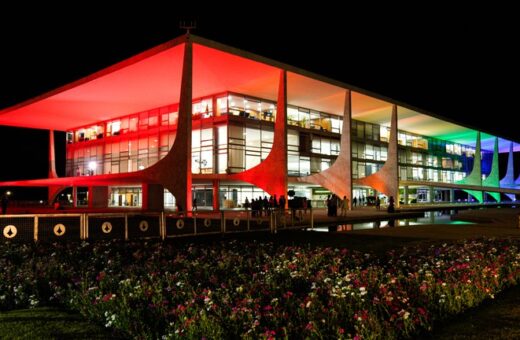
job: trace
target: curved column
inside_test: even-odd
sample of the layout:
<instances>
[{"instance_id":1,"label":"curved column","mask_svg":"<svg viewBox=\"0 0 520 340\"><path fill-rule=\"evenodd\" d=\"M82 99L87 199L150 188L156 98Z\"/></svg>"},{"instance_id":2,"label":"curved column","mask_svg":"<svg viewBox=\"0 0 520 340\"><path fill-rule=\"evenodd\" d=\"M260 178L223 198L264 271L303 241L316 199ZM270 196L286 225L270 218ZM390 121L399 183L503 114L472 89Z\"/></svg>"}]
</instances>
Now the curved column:
<instances>
[{"instance_id":1,"label":"curved column","mask_svg":"<svg viewBox=\"0 0 520 340\"><path fill-rule=\"evenodd\" d=\"M494 149L492 163L491 171L487 178L483 180L482 185L490 187L500 187L499 174L499 162L498 143L498 139L499 138L495 137ZM486 192L491 196L498 202L500 202L500 193L496 192Z\"/></svg>"},{"instance_id":2,"label":"curved column","mask_svg":"<svg viewBox=\"0 0 520 340\"><path fill-rule=\"evenodd\" d=\"M168 154L158 162L148 168L141 171L143 182L155 183L163 185L166 188L175 196L176 201L182 208L182 210L191 210L192 200L191 201L192 192L191 155L192 113L192 92L193 52L192 43L189 35L187 35L184 50L184 55L180 97L178 119L178 127L175 140Z\"/></svg>"},{"instance_id":3,"label":"curved column","mask_svg":"<svg viewBox=\"0 0 520 340\"><path fill-rule=\"evenodd\" d=\"M287 94L286 90L287 78L286 71L280 70L280 76L276 117L274 131L274 136L272 149L264 161L252 168L239 173L226 176L226 179L245 181L263 189L271 195L277 195L279 198L282 194L287 197L287 121L286 117L287 105Z\"/></svg>"},{"instance_id":4,"label":"curved column","mask_svg":"<svg viewBox=\"0 0 520 340\"><path fill-rule=\"evenodd\" d=\"M308 176L298 177L297 182L313 183L321 186L329 190L341 198L346 196L350 205L352 193L352 183L351 170L352 166L351 153L351 91L346 89L345 95L342 130L340 142L340 152L337 158L331 167L319 173Z\"/></svg>"},{"instance_id":5,"label":"curved column","mask_svg":"<svg viewBox=\"0 0 520 340\"><path fill-rule=\"evenodd\" d=\"M49 161L48 178L57 178L55 156L55 149L54 134L54 130L49 130Z\"/></svg>"},{"instance_id":6,"label":"curved column","mask_svg":"<svg viewBox=\"0 0 520 340\"><path fill-rule=\"evenodd\" d=\"M470 174L461 180L455 183L461 184L465 184L478 186L482 186L481 158L481 138L480 133L478 130L477 133L476 144L473 168ZM483 202L483 194L481 191L471 190L463 190L473 196L481 203Z\"/></svg>"},{"instance_id":7,"label":"curved column","mask_svg":"<svg viewBox=\"0 0 520 340\"><path fill-rule=\"evenodd\" d=\"M368 176L354 180L354 184L364 185L369 186L386 195L389 197L393 196L397 206L399 203L399 188L398 165L397 122L397 106L393 104L392 108L390 132L387 157L387 160L380 170Z\"/></svg>"},{"instance_id":8,"label":"curved column","mask_svg":"<svg viewBox=\"0 0 520 340\"><path fill-rule=\"evenodd\" d=\"M55 150L54 130L49 130L49 151L48 153L49 157L48 174L48 178L59 178L56 171ZM63 190L67 188L63 186L48 186L48 205L55 201L57 195Z\"/></svg>"},{"instance_id":9,"label":"curved column","mask_svg":"<svg viewBox=\"0 0 520 340\"><path fill-rule=\"evenodd\" d=\"M514 146L512 141L510 144L510 148L508 158L507 170L505 175L500 181L500 187L513 188L515 188L514 167L514 155L513 150ZM505 194L510 200L515 201L516 199L516 195L514 194Z\"/></svg>"},{"instance_id":10,"label":"curved column","mask_svg":"<svg viewBox=\"0 0 520 340\"><path fill-rule=\"evenodd\" d=\"M514 161L513 146L513 142L510 143L510 148L508 156L508 161L506 173L504 177L500 180L500 187L514 188L515 184L514 171Z\"/></svg>"}]
</instances>

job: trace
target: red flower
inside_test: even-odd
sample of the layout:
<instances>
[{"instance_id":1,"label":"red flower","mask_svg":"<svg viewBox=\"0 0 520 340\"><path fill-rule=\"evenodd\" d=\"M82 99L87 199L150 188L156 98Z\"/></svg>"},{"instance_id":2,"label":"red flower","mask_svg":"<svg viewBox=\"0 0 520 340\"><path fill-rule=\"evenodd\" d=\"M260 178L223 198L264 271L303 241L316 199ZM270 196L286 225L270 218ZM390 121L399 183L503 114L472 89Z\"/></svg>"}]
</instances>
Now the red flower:
<instances>
[{"instance_id":1,"label":"red flower","mask_svg":"<svg viewBox=\"0 0 520 340\"><path fill-rule=\"evenodd\" d=\"M101 272L96 276L96 280L99 281L103 280L105 278L106 274L103 270L102 272Z\"/></svg>"},{"instance_id":2,"label":"red flower","mask_svg":"<svg viewBox=\"0 0 520 340\"><path fill-rule=\"evenodd\" d=\"M287 291L287 292L283 294L283 296L285 299L289 299L292 295L293 297L293 293L291 291Z\"/></svg>"}]
</instances>

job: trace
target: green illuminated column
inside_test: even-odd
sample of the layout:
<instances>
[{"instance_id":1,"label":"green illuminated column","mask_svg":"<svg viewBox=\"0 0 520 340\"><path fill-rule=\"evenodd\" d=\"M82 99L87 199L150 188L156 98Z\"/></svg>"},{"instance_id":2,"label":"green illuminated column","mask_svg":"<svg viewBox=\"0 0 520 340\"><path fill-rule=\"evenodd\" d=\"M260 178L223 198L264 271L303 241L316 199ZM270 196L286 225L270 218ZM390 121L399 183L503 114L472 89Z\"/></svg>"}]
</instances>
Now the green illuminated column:
<instances>
[{"instance_id":1,"label":"green illuminated column","mask_svg":"<svg viewBox=\"0 0 520 340\"><path fill-rule=\"evenodd\" d=\"M483 181L482 185L490 187L499 187L499 163L498 142L498 138L495 138L494 150L492 164L491 171L488 177ZM500 202L500 193L496 192L488 192L488 194L492 196L497 202Z\"/></svg>"},{"instance_id":2,"label":"green illuminated column","mask_svg":"<svg viewBox=\"0 0 520 340\"><path fill-rule=\"evenodd\" d=\"M467 176L461 180L456 183L471 185L482 186L481 160L481 141L480 132L477 132L477 136L476 143L474 161L472 172ZM482 191L470 190L463 190L474 197L481 203L483 202L483 195Z\"/></svg>"}]
</instances>

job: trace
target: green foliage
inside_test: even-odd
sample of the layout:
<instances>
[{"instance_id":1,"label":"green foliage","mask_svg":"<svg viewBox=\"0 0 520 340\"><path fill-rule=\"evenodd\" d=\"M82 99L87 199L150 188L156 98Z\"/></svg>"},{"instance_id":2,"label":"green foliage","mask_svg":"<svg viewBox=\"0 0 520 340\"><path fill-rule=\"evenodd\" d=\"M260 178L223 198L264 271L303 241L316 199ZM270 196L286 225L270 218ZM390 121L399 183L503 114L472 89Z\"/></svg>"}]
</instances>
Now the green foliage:
<instances>
[{"instance_id":1,"label":"green foliage","mask_svg":"<svg viewBox=\"0 0 520 340\"><path fill-rule=\"evenodd\" d=\"M412 337L419 332L430 329L436 320L443 320L477 305L520 280L520 240L469 240L459 243L405 248L378 256L371 254L327 247L289 246L270 242L226 241L210 244L191 244L180 246L169 243L108 241L93 243L72 243L23 245L7 243L0 244L0 308L5 310L51 304L65 305L80 312L90 320L141 339L174 338L356 338L393 338Z\"/></svg>"}]
</instances>

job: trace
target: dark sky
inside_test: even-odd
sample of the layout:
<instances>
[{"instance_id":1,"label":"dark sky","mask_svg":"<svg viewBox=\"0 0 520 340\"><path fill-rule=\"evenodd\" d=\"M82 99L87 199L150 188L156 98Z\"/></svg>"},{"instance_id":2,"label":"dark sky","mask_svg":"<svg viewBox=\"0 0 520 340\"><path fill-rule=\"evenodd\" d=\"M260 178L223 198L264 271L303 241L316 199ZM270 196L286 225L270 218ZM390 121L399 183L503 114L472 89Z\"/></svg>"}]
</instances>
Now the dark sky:
<instances>
[{"instance_id":1,"label":"dark sky","mask_svg":"<svg viewBox=\"0 0 520 340\"><path fill-rule=\"evenodd\" d=\"M356 9L327 8L323 13L313 8L305 8L308 14L294 13L276 14L275 8L254 8L252 3L243 9L237 8L227 13L226 5L221 5L224 14L178 16L173 9L133 7L117 12L88 7L81 2L72 8L62 7L57 15L2 11L3 19L13 19L8 23L0 19L0 82L1 86L0 107L3 108L70 82L180 35L179 19L197 19L195 34L316 72L415 106L485 131L520 141L517 125L506 122L516 117L519 68L518 36L513 12L506 9L494 11L488 8L475 8L456 11L451 8L408 8L405 13L416 10L415 14L396 14L384 8ZM0 140L4 152L0 172L0 180L45 177L47 169L47 132L1 127Z\"/></svg>"}]
</instances>

